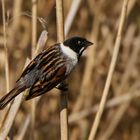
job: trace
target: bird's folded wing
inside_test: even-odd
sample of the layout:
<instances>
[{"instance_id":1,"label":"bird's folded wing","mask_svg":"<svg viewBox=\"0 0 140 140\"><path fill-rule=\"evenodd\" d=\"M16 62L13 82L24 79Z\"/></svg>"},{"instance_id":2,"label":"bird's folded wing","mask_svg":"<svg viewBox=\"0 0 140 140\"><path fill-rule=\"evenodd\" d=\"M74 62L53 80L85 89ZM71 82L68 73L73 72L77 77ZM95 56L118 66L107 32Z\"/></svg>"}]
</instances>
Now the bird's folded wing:
<instances>
[{"instance_id":1,"label":"bird's folded wing","mask_svg":"<svg viewBox=\"0 0 140 140\"><path fill-rule=\"evenodd\" d=\"M26 100L28 100L37 96L41 95L45 93L53 88L66 78L65 73L66 75L66 67L64 63L62 63L58 65L56 66L58 67L54 67L44 75L41 76L40 79L37 80L34 85L30 88L28 96L27 95Z\"/></svg>"}]
</instances>

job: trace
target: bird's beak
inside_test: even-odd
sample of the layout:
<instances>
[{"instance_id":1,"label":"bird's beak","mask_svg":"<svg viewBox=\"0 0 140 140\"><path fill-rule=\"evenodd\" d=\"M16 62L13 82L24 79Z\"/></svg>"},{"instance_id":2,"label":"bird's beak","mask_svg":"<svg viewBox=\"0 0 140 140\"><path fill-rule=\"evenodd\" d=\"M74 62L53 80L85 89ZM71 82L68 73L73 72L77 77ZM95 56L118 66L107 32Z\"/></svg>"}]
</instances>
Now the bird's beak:
<instances>
[{"instance_id":1,"label":"bird's beak","mask_svg":"<svg viewBox=\"0 0 140 140\"><path fill-rule=\"evenodd\" d=\"M89 41L87 41L86 44L87 47L92 45L95 44Z\"/></svg>"}]
</instances>

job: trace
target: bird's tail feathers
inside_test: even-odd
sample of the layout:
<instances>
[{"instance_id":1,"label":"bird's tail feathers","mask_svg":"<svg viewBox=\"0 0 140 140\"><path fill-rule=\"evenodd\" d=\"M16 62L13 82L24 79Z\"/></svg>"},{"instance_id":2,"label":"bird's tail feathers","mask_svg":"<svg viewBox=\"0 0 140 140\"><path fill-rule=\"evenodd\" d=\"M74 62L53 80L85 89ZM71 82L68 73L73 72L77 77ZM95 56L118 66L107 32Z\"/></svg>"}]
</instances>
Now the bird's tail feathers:
<instances>
[{"instance_id":1,"label":"bird's tail feathers","mask_svg":"<svg viewBox=\"0 0 140 140\"><path fill-rule=\"evenodd\" d=\"M17 86L8 93L0 99L0 110L4 108L4 106L5 108L7 104L15 97L19 94L26 89L25 87Z\"/></svg>"}]
</instances>

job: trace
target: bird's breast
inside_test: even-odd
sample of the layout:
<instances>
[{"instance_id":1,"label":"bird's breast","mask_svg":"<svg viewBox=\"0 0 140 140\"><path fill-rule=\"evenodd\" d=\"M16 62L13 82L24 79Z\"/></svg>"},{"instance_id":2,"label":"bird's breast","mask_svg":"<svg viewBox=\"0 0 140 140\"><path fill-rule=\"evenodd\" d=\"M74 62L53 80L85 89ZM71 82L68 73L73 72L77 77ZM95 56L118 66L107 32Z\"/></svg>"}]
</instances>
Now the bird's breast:
<instances>
[{"instance_id":1,"label":"bird's breast","mask_svg":"<svg viewBox=\"0 0 140 140\"><path fill-rule=\"evenodd\" d=\"M66 64L67 62L67 68L66 73L67 75L70 74L77 64L78 62L78 60L76 59L67 58Z\"/></svg>"}]
</instances>

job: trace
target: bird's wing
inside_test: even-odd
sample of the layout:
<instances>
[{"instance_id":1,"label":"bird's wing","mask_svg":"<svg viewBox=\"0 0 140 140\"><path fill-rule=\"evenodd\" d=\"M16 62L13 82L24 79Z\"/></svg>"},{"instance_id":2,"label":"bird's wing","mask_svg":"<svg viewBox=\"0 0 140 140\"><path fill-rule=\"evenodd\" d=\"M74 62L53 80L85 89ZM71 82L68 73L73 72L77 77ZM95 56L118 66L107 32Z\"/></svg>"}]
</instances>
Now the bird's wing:
<instances>
[{"instance_id":1,"label":"bird's wing","mask_svg":"<svg viewBox=\"0 0 140 140\"><path fill-rule=\"evenodd\" d=\"M29 94L26 96L26 100L28 100L43 94L55 87L57 85L66 78L65 73L66 75L66 66L63 62L59 64L58 63L57 68L54 63L54 66L51 68L50 69L46 74L44 72L44 76L43 74L41 78L40 76L40 79L36 81L34 85L30 88Z\"/></svg>"},{"instance_id":2,"label":"bird's wing","mask_svg":"<svg viewBox=\"0 0 140 140\"><path fill-rule=\"evenodd\" d=\"M36 56L27 66L22 73L20 77L17 81L17 82L22 78L24 77L36 67L41 63L42 63L42 60L43 62L47 54L50 54L54 48L56 48L58 44L48 47Z\"/></svg>"}]
</instances>

